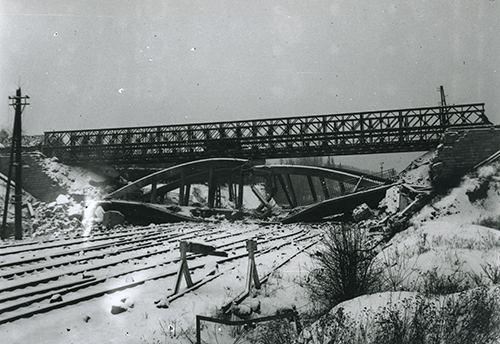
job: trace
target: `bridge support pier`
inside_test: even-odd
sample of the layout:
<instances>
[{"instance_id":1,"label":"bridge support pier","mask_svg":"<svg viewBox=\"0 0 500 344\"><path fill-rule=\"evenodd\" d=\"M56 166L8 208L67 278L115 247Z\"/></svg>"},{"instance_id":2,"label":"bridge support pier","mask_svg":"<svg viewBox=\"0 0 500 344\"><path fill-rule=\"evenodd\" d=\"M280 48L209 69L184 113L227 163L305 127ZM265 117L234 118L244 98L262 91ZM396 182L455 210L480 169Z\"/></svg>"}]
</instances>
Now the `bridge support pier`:
<instances>
[{"instance_id":1,"label":"bridge support pier","mask_svg":"<svg viewBox=\"0 0 500 344\"><path fill-rule=\"evenodd\" d=\"M291 179L290 174L286 174L286 178L287 184L289 188L290 194L292 201L292 208L295 208L297 205L297 199L293 184Z\"/></svg>"},{"instance_id":2,"label":"bridge support pier","mask_svg":"<svg viewBox=\"0 0 500 344\"><path fill-rule=\"evenodd\" d=\"M243 207L243 203L244 185L244 178L243 171L240 171L238 187L237 198L237 207L238 209L242 209Z\"/></svg>"},{"instance_id":3,"label":"bridge support pier","mask_svg":"<svg viewBox=\"0 0 500 344\"><path fill-rule=\"evenodd\" d=\"M278 174L277 177L282 189L289 204L291 208L294 208L294 204L286 185L283 176L280 174Z\"/></svg>"},{"instance_id":4,"label":"bridge support pier","mask_svg":"<svg viewBox=\"0 0 500 344\"><path fill-rule=\"evenodd\" d=\"M307 178L308 182L312 197L314 203L315 203L319 200L318 199L314 185L311 175L310 177L308 174Z\"/></svg>"},{"instance_id":5,"label":"bridge support pier","mask_svg":"<svg viewBox=\"0 0 500 344\"><path fill-rule=\"evenodd\" d=\"M330 195L327 183L326 182L325 178L321 177L320 176L320 180L324 196L325 200L328 199L330 199Z\"/></svg>"},{"instance_id":6,"label":"bridge support pier","mask_svg":"<svg viewBox=\"0 0 500 344\"><path fill-rule=\"evenodd\" d=\"M188 206L189 204L190 194L190 190L191 184L186 184L184 187L184 194L182 200L182 206Z\"/></svg>"},{"instance_id":7,"label":"bridge support pier","mask_svg":"<svg viewBox=\"0 0 500 344\"><path fill-rule=\"evenodd\" d=\"M208 207L210 208L214 208L215 203L216 189L216 178L214 172L214 168L210 166L209 170L208 179Z\"/></svg>"},{"instance_id":8,"label":"bridge support pier","mask_svg":"<svg viewBox=\"0 0 500 344\"><path fill-rule=\"evenodd\" d=\"M341 195L345 195L346 194L346 190L345 185L343 182L339 182L339 184Z\"/></svg>"}]
</instances>

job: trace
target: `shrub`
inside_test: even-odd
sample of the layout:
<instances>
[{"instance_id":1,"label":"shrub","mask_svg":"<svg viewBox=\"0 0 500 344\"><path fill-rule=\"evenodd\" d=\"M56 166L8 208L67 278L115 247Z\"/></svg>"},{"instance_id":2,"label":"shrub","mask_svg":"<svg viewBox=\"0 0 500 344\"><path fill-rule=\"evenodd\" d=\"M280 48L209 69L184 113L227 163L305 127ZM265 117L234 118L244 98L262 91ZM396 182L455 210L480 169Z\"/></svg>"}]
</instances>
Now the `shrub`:
<instances>
[{"instance_id":1,"label":"shrub","mask_svg":"<svg viewBox=\"0 0 500 344\"><path fill-rule=\"evenodd\" d=\"M297 337L297 331L294 325L289 321L285 319L277 320L271 321L263 325L258 326L255 331L257 334L255 338L250 343L257 344L289 344L294 342Z\"/></svg>"},{"instance_id":2,"label":"shrub","mask_svg":"<svg viewBox=\"0 0 500 344\"><path fill-rule=\"evenodd\" d=\"M412 298L403 299L396 303L389 303L385 307L375 310L366 309L357 315L357 320L340 308L325 315L312 326L304 331L300 337L300 343L329 344L465 344L473 343L494 344L500 337L500 302L499 295L500 289L477 288L468 291L446 296L439 299L434 297L430 298L422 294Z\"/></svg>"},{"instance_id":3,"label":"shrub","mask_svg":"<svg viewBox=\"0 0 500 344\"><path fill-rule=\"evenodd\" d=\"M483 272L488 279L492 284L500 284L500 266L495 264L489 263L485 263L487 264L481 265L481 267Z\"/></svg>"},{"instance_id":4,"label":"shrub","mask_svg":"<svg viewBox=\"0 0 500 344\"><path fill-rule=\"evenodd\" d=\"M492 343L500 337L500 305L496 297L488 293L488 289L480 288L448 297L443 304L437 306L434 300L418 296L413 306L406 299L402 305L385 308L375 316L375 327L372 343L397 344L416 343L445 344Z\"/></svg>"},{"instance_id":5,"label":"shrub","mask_svg":"<svg viewBox=\"0 0 500 344\"><path fill-rule=\"evenodd\" d=\"M371 262L375 255L375 251L370 248L365 235L358 228L351 228L346 225L342 225L337 227L330 227L326 230L324 243L325 248L320 254L315 257L317 268L309 274L306 286L313 302L321 306L322 310L328 310L339 303L370 292L377 281L372 267Z\"/></svg>"},{"instance_id":6,"label":"shrub","mask_svg":"<svg viewBox=\"0 0 500 344\"><path fill-rule=\"evenodd\" d=\"M457 269L453 273L448 275L440 273L438 273L438 269L434 268L422 274L422 280L421 291L425 294L439 295L456 293L467 290L471 287L469 280L466 274Z\"/></svg>"}]
</instances>

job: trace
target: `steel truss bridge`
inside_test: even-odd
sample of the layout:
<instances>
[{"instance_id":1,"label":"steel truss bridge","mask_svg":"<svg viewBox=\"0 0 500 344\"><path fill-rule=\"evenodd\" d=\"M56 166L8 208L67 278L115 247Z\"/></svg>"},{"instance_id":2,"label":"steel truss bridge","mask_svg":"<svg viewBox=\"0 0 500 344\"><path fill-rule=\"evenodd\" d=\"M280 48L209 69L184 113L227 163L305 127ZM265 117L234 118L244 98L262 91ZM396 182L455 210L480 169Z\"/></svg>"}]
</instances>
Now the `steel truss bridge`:
<instances>
[{"instance_id":1,"label":"steel truss bridge","mask_svg":"<svg viewBox=\"0 0 500 344\"><path fill-rule=\"evenodd\" d=\"M344 155L420 151L431 149L438 144L442 133L449 128L457 128L492 125L485 114L484 103L375 111L265 119L157 126L44 132L43 150L46 155L58 157L61 161L71 164L118 164L171 163L218 157L234 157L250 159L333 155Z\"/></svg>"}]
</instances>

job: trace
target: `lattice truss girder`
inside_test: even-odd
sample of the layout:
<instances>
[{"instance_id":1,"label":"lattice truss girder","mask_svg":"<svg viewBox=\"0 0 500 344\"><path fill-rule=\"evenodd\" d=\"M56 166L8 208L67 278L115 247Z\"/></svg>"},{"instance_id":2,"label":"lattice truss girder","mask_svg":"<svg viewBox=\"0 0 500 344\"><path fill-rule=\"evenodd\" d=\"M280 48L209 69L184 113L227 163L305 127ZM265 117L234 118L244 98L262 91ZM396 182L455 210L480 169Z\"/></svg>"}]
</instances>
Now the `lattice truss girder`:
<instances>
[{"instance_id":1,"label":"lattice truss girder","mask_svg":"<svg viewBox=\"0 0 500 344\"><path fill-rule=\"evenodd\" d=\"M187 159L214 156L236 155L243 157L278 157L287 153L299 156L329 154L348 154L428 149L436 144L445 128L452 127L482 125L491 124L484 113L484 104L466 104L449 106L377 111L356 113L297 117L241 121L147 127L45 132L44 148L47 152L58 156L63 160L126 161L132 158L155 161L170 157L175 160L177 156L184 155Z\"/></svg>"}]
</instances>

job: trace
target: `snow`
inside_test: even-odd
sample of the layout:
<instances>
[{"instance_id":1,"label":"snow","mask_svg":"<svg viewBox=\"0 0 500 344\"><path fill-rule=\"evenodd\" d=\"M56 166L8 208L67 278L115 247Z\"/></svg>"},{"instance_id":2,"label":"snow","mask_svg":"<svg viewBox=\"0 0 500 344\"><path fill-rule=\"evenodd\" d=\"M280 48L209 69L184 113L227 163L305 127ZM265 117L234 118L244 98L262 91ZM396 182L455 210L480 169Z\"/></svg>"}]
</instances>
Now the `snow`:
<instances>
[{"instance_id":1,"label":"snow","mask_svg":"<svg viewBox=\"0 0 500 344\"><path fill-rule=\"evenodd\" d=\"M393 283L398 282L401 289L410 290L421 290L422 276L435 270L442 276L450 276L454 275L456 279L461 279L463 283L473 283L471 276L479 276L486 284L483 268L489 264L500 268L500 230L481 225L490 219L500 219L500 183L491 178L496 175L500 175L499 165L492 165L481 168L477 173L466 176L458 187L451 190L449 194L432 202L411 219L412 226L406 230L395 235L390 242L390 245L379 253L374 263L386 268L384 270L385 277ZM485 198L472 201L467 194L475 190L490 177Z\"/></svg>"},{"instance_id":2,"label":"snow","mask_svg":"<svg viewBox=\"0 0 500 344\"><path fill-rule=\"evenodd\" d=\"M430 151L415 160L404 170L400 173L397 184L393 186L386 191L386 195L379 204L379 209L384 210L387 215L393 215L404 209L408 204L408 199L405 194L408 188L414 190L415 188L419 189L430 190L431 186L430 169L433 159L435 155L434 151Z\"/></svg>"},{"instance_id":3,"label":"snow","mask_svg":"<svg viewBox=\"0 0 500 344\"><path fill-rule=\"evenodd\" d=\"M329 313L329 321L325 321L326 317L323 317L304 330L300 335L297 341L300 344L315 344L330 343L334 334L338 336L335 342L342 343L347 339L357 339L361 342L373 342L373 336L377 330L376 320L378 316L383 314L387 317L387 309L396 310L401 318L410 319L416 310L417 301L422 304L422 300L428 304L434 305L435 309L443 308L448 304L452 304L460 298L467 297L476 291L470 290L463 293L457 293L439 296L440 297L429 297L413 292L385 292L361 296L352 300L346 301L334 307ZM500 288L497 286L488 288L486 293L496 298L500 296ZM341 336L347 334L347 338ZM404 331L404 327L399 329Z\"/></svg>"},{"instance_id":4,"label":"snow","mask_svg":"<svg viewBox=\"0 0 500 344\"><path fill-rule=\"evenodd\" d=\"M427 206L417 215L412 219L412 223L417 227L435 219L446 219L447 222L458 224L469 224L478 223L490 219L498 219L500 216L500 181L494 178L500 176L500 164L491 165L483 167L479 170L477 175L470 175L465 177L459 186L451 190L449 194L443 197L432 204ZM488 182L488 186L487 193L484 198L472 202L468 194L477 190L483 182Z\"/></svg>"},{"instance_id":5,"label":"snow","mask_svg":"<svg viewBox=\"0 0 500 344\"><path fill-rule=\"evenodd\" d=\"M137 286L42 314L0 325L3 338L8 343L22 343L33 341L40 343L84 343L88 342L129 343L164 341L168 338L177 343L190 343L194 338L195 314L216 315L219 307L244 291L248 261L245 257L219 265L214 264L220 257L205 256L187 263L191 266L205 264L202 268L194 270L192 275L193 281L201 280L215 267L224 274L196 290L169 304L167 308L157 308L153 302L172 292L178 264L159 265L154 268L114 278L109 278L104 282L84 290L61 295L64 301L105 288L118 286L131 281L139 281L159 273L173 272L170 277L149 281ZM193 231L202 229L192 240L218 246L238 240L244 241L229 250L230 257L246 252L244 239L252 237L273 239L285 234L301 235L303 229L309 228L298 225L278 226L222 222L215 224L184 223L146 227L140 230L151 236L148 231L184 231L188 234ZM278 306L295 304L299 307L305 307L302 288L297 282L307 271L307 265L310 260L309 254L305 252L298 255L272 275L267 283L255 295L261 305L261 314L272 314ZM265 252L266 248L281 242L289 242L290 238L258 244L263 253L256 256L257 271L262 277L297 252L305 244L314 242L315 236L302 242L293 241L275 250ZM133 260L115 266L115 273L128 269L155 264L178 257L178 250L171 250L143 260ZM56 272L41 269L35 273L19 277L9 283L16 283L17 279L26 280L51 276ZM98 279L104 277L110 272L105 269L95 269L89 273ZM33 251L34 256L47 256L60 249ZM118 314L111 314L112 305L124 306L125 312ZM153 249L145 248L136 253L124 253L124 259ZM67 277L64 281L69 282L82 278L81 274ZM69 272L75 269L69 265L63 265L58 269ZM103 262L98 259L89 263L88 267L96 267ZM63 256L50 261L52 262L69 260ZM211 336L210 331L205 327L202 335ZM104 263L119 259L109 256ZM31 307L45 306L48 300ZM77 269L84 271L88 269L85 264ZM107 243L104 239L93 245ZM253 300L249 299L250 309ZM0 286L5 282L0 279ZM86 255L94 254L87 251Z\"/></svg>"},{"instance_id":6,"label":"snow","mask_svg":"<svg viewBox=\"0 0 500 344\"><path fill-rule=\"evenodd\" d=\"M364 335L369 335L374 318L388 307L394 308L401 312L411 313L417 295L433 302L438 306L451 298L461 297L462 294L445 294L445 289L426 290L431 275L449 285L469 293L477 286L490 286L489 292L498 294L500 290L497 286L492 286L493 282L487 271L500 271L500 164L492 164L464 177L461 184L446 195L439 196L426 206L410 220L410 227L394 236L375 258L372 265L379 273L382 291L371 295L364 295L337 305L330 312L331 316L341 309L355 322L349 326L355 327L362 323L365 328ZM299 343L317 344L329 341L328 330L336 326L332 322L323 327L321 319L301 333ZM418 164L413 164L403 177L407 178L405 182L426 181L427 165L424 159ZM386 206L386 212L395 212L398 187L389 191L381 206ZM422 292L441 293L428 298Z\"/></svg>"},{"instance_id":7,"label":"snow","mask_svg":"<svg viewBox=\"0 0 500 344\"><path fill-rule=\"evenodd\" d=\"M385 198L380 202L379 207L380 208L385 208L385 211L389 214L394 214L398 212L399 211L400 199L401 195L400 186L396 185L387 189Z\"/></svg>"},{"instance_id":8,"label":"snow","mask_svg":"<svg viewBox=\"0 0 500 344\"><path fill-rule=\"evenodd\" d=\"M435 156L435 151L429 151L424 154L420 157L413 161L400 175L400 180L405 183L423 187L430 187L430 177L429 175L430 167Z\"/></svg>"},{"instance_id":9,"label":"snow","mask_svg":"<svg viewBox=\"0 0 500 344\"><path fill-rule=\"evenodd\" d=\"M95 199L101 192L95 187L91 185L91 181L99 183L105 181L104 177L99 175L84 168L75 166L69 166L58 162L57 158L51 158L39 157L38 160L44 171L49 177L68 190L69 193L91 196Z\"/></svg>"},{"instance_id":10,"label":"snow","mask_svg":"<svg viewBox=\"0 0 500 344\"><path fill-rule=\"evenodd\" d=\"M193 280L203 279L211 271L224 272L221 276L178 300L169 303L167 308L157 308L154 302L165 297L174 288L177 265L160 263L179 256L176 248L169 251L162 247L146 248L117 257L118 246L109 248L104 262L97 259L78 267L79 271L93 270L89 274L106 280L94 287L93 291L139 281L159 273L172 272L172 276L146 282L140 285L43 314L1 325L3 340L12 343L38 342L45 343L63 342L68 343L99 342L114 343L163 342L190 343L194 338L194 318L196 314L217 315L220 306L231 300L243 291L247 272L247 259L242 259L226 264L217 264L217 257L202 257L195 262L203 265L192 273ZM358 322L369 321L378 312L389 305L411 304L424 288L426 275L435 271L440 277L450 276L472 286L479 281L487 286L492 282L485 273L485 266L500 268L500 164L481 167L477 172L465 177L460 185L434 200L411 219L409 228L395 235L374 259L373 266L381 269L382 291L371 295L364 295L336 306L330 314L342 309ZM67 233L82 233L86 236L93 235L91 223L102 215L102 208L96 208L94 199L99 196L99 190L89 184L91 180L98 181L100 177L78 168L64 166L53 159L43 159L46 172L73 193L87 195L85 203L77 203L68 195L60 195L55 202L36 206L38 228L34 233L57 236ZM261 290L255 291L238 308L248 316L262 316L274 314L280 307L294 308L301 312L312 311L303 281L314 265L308 251L301 253L281 268L273 273ZM229 250L230 256L245 253L244 240L253 237L272 238L285 233L295 233L312 227L299 225L281 226L222 222L210 224L191 223L129 228L132 231L146 231L147 235L158 235L157 231L186 232L201 230L192 236L192 241L219 247L237 238L242 240L242 245ZM434 153L428 153L410 165L401 175L400 184L389 189L381 205L387 214L394 214L401 210L402 184L406 183L422 187L430 187L429 168ZM297 253L301 246L295 242L274 251L267 252L256 258L258 272L261 277L289 257ZM235 339L228 327L204 324L202 337L209 342L232 343ZM65 263L71 259L60 257L44 261L33 275L18 275L15 281L0 280L0 285L10 285L20 279L27 280L55 275L54 271L42 268L55 261ZM117 262L115 272L125 271L131 267L152 266L148 269L117 277L107 277L107 270L99 266L111 262ZM208 190L207 185L191 185L191 203L206 204ZM1 264L13 259L50 257L56 248L15 255L1 259ZM304 331L301 338L302 343L319 343L319 321ZM244 208L256 209L261 203L247 184L244 193ZM95 254L82 250L92 247L92 243L73 244L69 241L67 250L82 249L81 256L91 256ZM227 187L221 187L222 206L232 208ZM64 301L81 296L86 290L62 295ZM178 189L168 193L168 200L178 203ZM152 258L133 260L146 252L158 252ZM72 228L67 228L72 217L81 217L81 221ZM123 313L112 315L111 311L113 305L123 307ZM78 275L65 277L64 282L73 282L82 277ZM180 213L191 215L191 207L180 207ZM256 184L257 189L265 196L265 186ZM61 271L70 271L75 268L62 264ZM31 307L46 306L45 301ZM447 295L438 297L443 300L454 295ZM98 242L104 244L112 241L107 239ZM120 260L125 258L131 258L125 264Z\"/></svg>"},{"instance_id":11,"label":"snow","mask_svg":"<svg viewBox=\"0 0 500 344\"><path fill-rule=\"evenodd\" d=\"M66 195L60 194L56 199L56 204L60 205L67 204L71 201L70 200Z\"/></svg>"}]
</instances>

